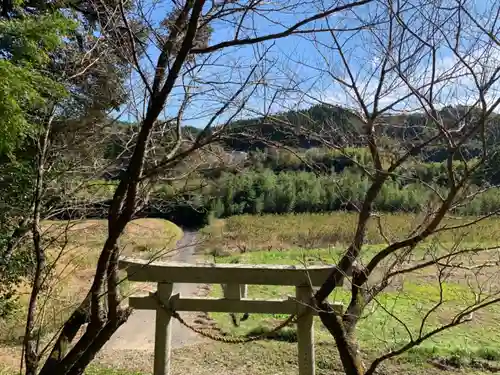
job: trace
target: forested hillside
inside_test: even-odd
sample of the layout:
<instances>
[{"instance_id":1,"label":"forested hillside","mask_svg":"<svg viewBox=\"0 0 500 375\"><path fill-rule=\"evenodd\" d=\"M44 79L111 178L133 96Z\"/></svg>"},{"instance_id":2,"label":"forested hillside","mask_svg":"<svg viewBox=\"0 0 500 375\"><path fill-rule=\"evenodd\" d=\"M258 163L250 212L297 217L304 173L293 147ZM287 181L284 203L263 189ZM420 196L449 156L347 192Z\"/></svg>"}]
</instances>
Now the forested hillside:
<instances>
[{"instance_id":1,"label":"forested hillside","mask_svg":"<svg viewBox=\"0 0 500 375\"><path fill-rule=\"evenodd\" d=\"M242 151L248 151L264 148L270 141L296 148L304 148L321 147L325 142L340 147L350 147L365 146L365 142L359 135L363 133L362 124L358 116L348 109L343 107L320 104L301 111L290 111L265 117L237 121L231 124L233 131L233 137L225 142L230 149ZM376 131L378 137L387 137L390 141L409 146L425 139L430 128L431 116L425 113L411 113L407 114L403 113L387 114L380 118ZM436 114L445 125L454 126L458 119L462 124L459 132L465 132L469 131L467 124L473 122L475 117L481 116L476 109L460 106L453 107L449 106L442 109ZM494 113L489 119L488 132L484 138L488 147L496 147L500 138L500 115ZM461 147L461 152L468 158L478 156L483 137L477 132ZM419 156L425 161L441 161L447 156L440 147L440 142L436 142L430 150Z\"/></svg>"},{"instance_id":2,"label":"forested hillside","mask_svg":"<svg viewBox=\"0 0 500 375\"><path fill-rule=\"evenodd\" d=\"M367 191L373 166L369 148L363 145L366 141L359 137L359 119L347 109L325 105L318 105L302 111L292 111L265 118L257 118L231 123L230 129L223 139L213 144L210 153L199 153L177 167L177 172L166 171L165 176L190 171L195 163L197 168L173 184L158 182L143 213L166 217L182 224L206 222L209 216L220 217L249 213L323 212L358 209ZM445 190L449 184L448 161L450 154L447 145L441 140L428 145L423 152L412 154L397 173L393 174L375 202L375 210L389 212L420 212L428 209L434 202L440 190ZM474 135L458 146L452 160L454 175L462 175L482 158L483 144L489 151L488 161L472 173L467 188L470 194L500 183L499 158L497 148L500 131L500 115L492 114L488 137ZM428 114L386 115L377 128L380 144L384 145L382 159L387 166L395 156L392 149L409 149L428 137ZM103 144L101 157L109 166L91 191L104 200L110 197L103 185L115 180L131 155L124 141L134 136L135 124L115 123L108 126L108 136ZM486 214L500 210L500 195L496 189L491 189L465 204L457 204L453 211L457 214ZM467 124L474 115L474 109L462 107L447 107L439 115L451 122L460 118L464 125L457 131L468 132ZM161 159L163 146L171 141L172 133L155 139L155 147L148 159L151 166ZM186 138L197 139L201 130L185 125L183 129ZM91 215L104 215L106 205Z\"/></svg>"},{"instance_id":3,"label":"forested hillside","mask_svg":"<svg viewBox=\"0 0 500 375\"><path fill-rule=\"evenodd\" d=\"M246 155L245 159L232 164L228 162L200 172L207 185L198 193L193 189L192 194L197 196L193 203L198 206L202 201L205 209L218 217L246 213L324 212L335 210L355 210L360 206L369 186L369 171L373 169L372 160L368 147L363 147L365 140L355 134L360 134L359 119L347 109L325 105L318 105L302 111L292 111L265 118L258 118L234 122L231 126L232 133L223 140L222 146L227 153L242 152ZM397 174L391 175L391 184L386 184L375 204L375 209L388 212L420 212L433 202L439 189L446 189L450 182L446 161L450 156L447 144L438 141L425 148L424 152L412 155ZM471 175L469 188L471 192L500 184L500 168L498 162L498 144L500 132L500 115L493 114L487 137L476 134L458 146L453 156L454 173L461 174L480 160L485 146L490 154L488 162ZM396 115L385 115L377 129L381 141L387 145L383 158L388 165L394 156L391 152L391 144L407 150L427 138L429 116L425 114ZM455 213L468 215L490 213L500 209L500 194L494 188L464 205L457 205ZM464 107L449 107L441 110L439 115L451 124L459 119L464 123L459 132L468 132L467 124L475 114L473 109Z\"/></svg>"}]
</instances>

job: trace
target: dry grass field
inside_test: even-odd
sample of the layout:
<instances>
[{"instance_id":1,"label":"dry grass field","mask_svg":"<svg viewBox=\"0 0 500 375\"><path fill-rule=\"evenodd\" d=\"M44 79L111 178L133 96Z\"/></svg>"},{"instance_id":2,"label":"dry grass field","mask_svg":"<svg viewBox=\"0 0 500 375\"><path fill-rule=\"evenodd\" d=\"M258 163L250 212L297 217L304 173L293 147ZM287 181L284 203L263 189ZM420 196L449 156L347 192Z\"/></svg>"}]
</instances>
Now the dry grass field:
<instances>
[{"instance_id":1,"label":"dry grass field","mask_svg":"<svg viewBox=\"0 0 500 375\"><path fill-rule=\"evenodd\" d=\"M51 271L39 302L43 312L37 316L38 325L41 329L41 337L49 337L84 298L91 282L99 254L107 234L107 221L103 220L65 221L48 221L43 223L43 237L47 247L48 266ZM128 224L123 235L120 240L120 245L123 255L146 258L168 256L170 250L175 247L176 242L182 237L182 230L171 222L159 219L137 219ZM19 352L19 345L22 341L26 311L30 291L27 285L20 287L18 291L19 301L18 308L13 316L6 320L0 320L0 364L18 364ZM122 286L123 291L127 292L128 284L123 281Z\"/></svg>"}]
</instances>

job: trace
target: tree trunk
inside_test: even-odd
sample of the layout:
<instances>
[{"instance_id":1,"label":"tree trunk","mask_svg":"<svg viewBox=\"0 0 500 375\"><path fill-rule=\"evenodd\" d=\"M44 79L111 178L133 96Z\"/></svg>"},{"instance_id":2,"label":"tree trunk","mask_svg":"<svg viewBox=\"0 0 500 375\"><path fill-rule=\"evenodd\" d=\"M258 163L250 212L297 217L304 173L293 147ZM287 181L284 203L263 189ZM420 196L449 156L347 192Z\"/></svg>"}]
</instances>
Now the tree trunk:
<instances>
[{"instance_id":1,"label":"tree trunk","mask_svg":"<svg viewBox=\"0 0 500 375\"><path fill-rule=\"evenodd\" d=\"M161 79L156 79L158 88L151 94L145 118L142 122L141 127L127 171L116 188L112 203L109 210L108 223L108 236L100 254L93 283L86 298L66 323L39 375L81 375L90 362L118 328L126 321L131 311L127 309L119 309L118 302L117 262L119 253L117 242L126 225L131 219L137 208L137 191L143 169L146 149L151 132L159 115L163 109L165 102L172 90L179 74L192 47L204 1L200 0L195 2L186 2L186 9L191 11L191 15L181 47L176 56L163 85L160 90ZM84 323L88 323L85 333L69 351L69 346ZM108 299L107 317L103 314L102 291L107 285ZM159 66L158 70L163 72L163 67Z\"/></svg>"},{"instance_id":2,"label":"tree trunk","mask_svg":"<svg viewBox=\"0 0 500 375\"><path fill-rule=\"evenodd\" d=\"M336 343L341 361L346 375L364 375L365 369L355 340L353 336L347 334L341 318L332 308L329 304L323 302L319 307L322 311L318 314L323 324L334 338Z\"/></svg>"},{"instance_id":3,"label":"tree trunk","mask_svg":"<svg viewBox=\"0 0 500 375\"><path fill-rule=\"evenodd\" d=\"M116 319L107 321L107 322L85 351L68 371L65 372L65 375L82 375L87 367L92 361L106 343L118 329L122 325L127 321L132 311L131 309L127 309L123 310L120 310ZM55 372L58 374L61 372Z\"/></svg>"},{"instance_id":4,"label":"tree trunk","mask_svg":"<svg viewBox=\"0 0 500 375\"><path fill-rule=\"evenodd\" d=\"M83 325L90 322L90 293L89 293L79 307L73 313L64 325L63 329L54 346L39 375L49 375L54 374L58 364L62 361L68 350L71 343L80 329Z\"/></svg>"},{"instance_id":5,"label":"tree trunk","mask_svg":"<svg viewBox=\"0 0 500 375\"><path fill-rule=\"evenodd\" d=\"M32 234L33 248L36 259L36 267L28 308L23 345L25 362L26 362L26 375L36 375L40 360L38 350L39 340L34 337L39 294L43 286L43 276L46 266L46 257L45 250L42 243L42 237L40 228L43 190L44 186L45 164L50 134L54 117L54 113L52 108L52 113L47 122L46 128L42 136L38 139L37 158L36 162L37 172L32 206L33 212L31 227Z\"/></svg>"}]
</instances>

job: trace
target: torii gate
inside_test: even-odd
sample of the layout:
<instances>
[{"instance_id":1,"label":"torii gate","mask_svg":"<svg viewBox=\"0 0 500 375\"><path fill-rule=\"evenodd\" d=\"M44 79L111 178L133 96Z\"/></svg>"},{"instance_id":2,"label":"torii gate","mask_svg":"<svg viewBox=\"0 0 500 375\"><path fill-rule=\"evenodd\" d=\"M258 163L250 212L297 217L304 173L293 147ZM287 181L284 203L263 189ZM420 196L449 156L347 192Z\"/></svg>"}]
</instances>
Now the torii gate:
<instances>
[{"instance_id":1,"label":"torii gate","mask_svg":"<svg viewBox=\"0 0 500 375\"><path fill-rule=\"evenodd\" d=\"M171 312L160 305L167 306L174 311L245 313L293 314L297 315L297 326L299 369L299 375L315 375L315 367L313 316L318 314L309 304L312 294L312 288L319 286L324 282L331 271L332 266L314 266L308 267L284 265L220 264L193 264L174 262L152 262L136 259L124 258L119 261L119 269L126 270L128 281L157 283L157 291L149 296L129 298L129 306L136 309L156 310L154 362L154 375L169 375L171 356ZM259 300L242 298L240 285L276 285L295 286L296 292L295 298L290 297L284 300ZM194 297L184 298L178 294L172 295L173 283L220 284L228 284L227 292L224 298ZM336 311L342 311L342 304L334 304Z\"/></svg>"}]
</instances>

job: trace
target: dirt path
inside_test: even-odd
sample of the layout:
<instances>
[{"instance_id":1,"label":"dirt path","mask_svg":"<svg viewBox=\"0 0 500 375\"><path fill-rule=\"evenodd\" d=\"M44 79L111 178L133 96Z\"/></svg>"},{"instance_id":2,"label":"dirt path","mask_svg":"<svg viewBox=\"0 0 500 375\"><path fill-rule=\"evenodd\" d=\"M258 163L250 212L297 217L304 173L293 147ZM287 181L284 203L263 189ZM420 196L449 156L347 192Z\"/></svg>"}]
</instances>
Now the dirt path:
<instances>
[{"instance_id":1,"label":"dirt path","mask_svg":"<svg viewBox=\"0 0 500 375\"><path fill-rule=\"evenodd\" d=\"M113 356L116 356L116 351L153 351L154 347L155 311L143 310L136 310L128 320L113 336L103 349L103 356L105 357L112 352ZM195 258L194 254L195 250L196 234L197 233L186 231L183 238L179 241L177 245L180 249L176 254L172 256L171 260L188 263L193 262ZM177 348L200 342L202 339L197 335L174 320L172 331L172 347ZM195 284L176 284L174 287L174 293L180 293L185 296L192 296L197 294L199 290L199 285Z\"/></svg>"}]
</instances>

